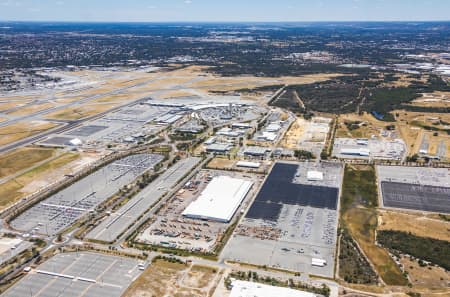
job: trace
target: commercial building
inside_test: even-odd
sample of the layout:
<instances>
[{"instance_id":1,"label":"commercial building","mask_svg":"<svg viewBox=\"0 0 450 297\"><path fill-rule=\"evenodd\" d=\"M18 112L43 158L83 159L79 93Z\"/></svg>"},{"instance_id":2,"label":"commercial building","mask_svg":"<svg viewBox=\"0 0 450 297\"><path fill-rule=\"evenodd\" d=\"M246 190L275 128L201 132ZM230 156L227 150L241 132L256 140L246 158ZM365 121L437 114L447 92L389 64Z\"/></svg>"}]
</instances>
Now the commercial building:
<instances>
[{"instance_id":1,"label":"commercial building","mask_svg":"<svg viewBox=\"0 0 450 297\"><path fill-rule=\"evenodd\" d=\"M278 287L257 283L245 281L235 280L232 283L232 290L229 296L232 297L275 297L273 296L282 297L315 297L316 295L312 293L282 287Z\"/></svg>"},{"instance_id":2,"label":"commercial building","mask_svg":"<svg viewBox=\"0 0 450 297\"><path fill-rule=\"evenodd\" d=\"M182 215L191 218L205 219L222 222L229 222L245 197L253 185L253 182L241 179L234 178L227 176L220 176L213 178L197 199L194 201L183 211Z\"/></svg>"}]
</instances>

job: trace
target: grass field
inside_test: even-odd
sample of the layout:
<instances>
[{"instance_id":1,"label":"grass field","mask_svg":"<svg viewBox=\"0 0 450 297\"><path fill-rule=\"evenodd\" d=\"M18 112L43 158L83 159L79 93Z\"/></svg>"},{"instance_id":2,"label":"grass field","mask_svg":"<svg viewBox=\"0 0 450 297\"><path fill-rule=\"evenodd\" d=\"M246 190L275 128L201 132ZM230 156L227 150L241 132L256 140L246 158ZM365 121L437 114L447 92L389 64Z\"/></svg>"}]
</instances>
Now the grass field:
<instances>
[{"instance_id":1,"label":"grass field","mask_svg":"<svg viewBox=\"0 0 450 297\"><path fill-rule=\"evenodd\" d=\"M48 130L57 126L57 124L47 122L43 121L35 121L31 122L20 122L2 127L0 127L0 145L5 145L42 132Z\"/></svg>"},{"instance_id":2,"label":"grass field","mask_svg":"<svg viewBox=\"0 0 450 297\"><path fill-rule=\"evenodd\" d=\"M62 155L55 159L45 163L35 168L30 170L19 176L4 183L0 184L0 210L16 202L28 194L30 194L29 192L23 191L24 187L29 185L31 182L35 182L41 178L46 174L50 173L67 164L79 158L79 154L71 153L67 153Z\"/></svg>"},{"instance_id":3,"label":"grass field","mask_svg":"<svg viewBox=\"0 0 450 297\"><path fill-rule=\"evenodd\" d=\"M185 297L204 297L211 296L211 292L214 288L214 281L217 275L216 269L208 267L195 265L191 266L179 263L172 263L162 259L158 259L151 264L144 272L127 290L123 296L126 297L158 297L162 296Z\"/></svg>"},{"instance_id":4,"label":"grass field","mask_svg":"<svg viewBox=\"0 0 450 297\"><path fill-rule=\"evenodd\" d=\"M55 154L56 150L52 149L36 148L20 148L0 156L0 179L5 177L16 173L32 166L51 157Z\"/></svg>"},{"instance_id":5,"label":"grass field","mask_svg":"<svg viewBox=\"0 0 450 297\"><path fill-rule=\"evenodd\" d=\"M406 285L408 282L397 265L390 256L386 250L380 247L375 244L375 234L378 223L376 206L378 201L375 174L375 169L371 166L351 166L347 165L345 171L343 189L341 204L341 226L347 229L369 260L374 266L376 270L385 283L389 285Z\"/></svg>"}]
</instances>

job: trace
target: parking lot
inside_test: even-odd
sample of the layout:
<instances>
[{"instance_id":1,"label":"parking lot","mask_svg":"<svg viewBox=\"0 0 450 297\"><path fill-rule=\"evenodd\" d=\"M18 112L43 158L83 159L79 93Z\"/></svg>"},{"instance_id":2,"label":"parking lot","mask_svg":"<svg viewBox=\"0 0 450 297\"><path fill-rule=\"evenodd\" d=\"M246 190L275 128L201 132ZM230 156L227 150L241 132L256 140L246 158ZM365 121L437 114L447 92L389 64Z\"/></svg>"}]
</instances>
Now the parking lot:
<instances>
[{"instance_id":1,"label":"parking lot","mask_svg":"<svg viewBox=\"0 0 450 297\"><path fill-rule=\"evenodd\" d=\"M236 212L238 213L245 208L249 201L255 194L260 178L254 175L243 174L235 172L231 172L215 170L201 170L179 191L174 195L170 199L158 213L156 217L149 227L142 231L137 238L138 241L149 244L174 247L194 251L203 252L207 252L211 251L230 224L216 221L195 219L184 217L182 213L190 203L198 198L200 194L214 177L223 176L228 176L239 179L253 181L254 185Z\"/></svg>"},{"instance_id":2,"label":"parking lot","mask_svg":"<svg viewBox=\"0 0 450 297\"><path fill-rule=\"evenodd\" d=\"M174 188L180 180L192 170L201 160L201 158L191 157L178 162L167 170L155 180L147 186L127 203L120 208L105 219L97 226L89 232L86 238L107 242L112 242L131 225L166 193Z\"/></svg>"},{"instance_id":3,"label":"parking lot","mask_svg":"<svg viewBox=\"0 0 450 297\"><path fill-rule=\"evenodd\" d=\"M400 208L414 210L435 212L450 213L450 169L444 168L401 167L399 166L377 166L378 182L378 186L382 204L385 207Z\"/></svg>"},{"instance_id":4,"label":"parking lot","mask_svg":"<svg viewBox=\"0 0 450 297\"><path fill-rule=\"evenodd\" d=\"M338 219L338 199L343 173L342 165L337 163L324 163L306 162L304 163L279 163L275 166L246 214L246 216L237 227L222 255L223 259L296 271L305 272L328 277L333 277L334 273L335 248L336 244ZM311 181L307 179L307 173L312 170L317 170L324 173L322 180ZM322 267L312 265L312 258L325 260L327 264ZM295 189L289 190L289 187L299 187L298 197L292 194ZM287 197L283 198L285 196L283 191L287 191ZM321 195L312 199L317 193ZM280 188L274 189L281 184ZM312 191L308 191L311 186Z\"/></svg>"},{"instance_id":5,"label":"parking lot","mask_svg":"<svg viewBox=\"0 0 450 297\"><path fill-rule=\"evenodd\" d=\"M162 161L163 156L155 154L140 154L129 156L107 165L39 203L21 214L10 223L13 228L28 233L36 233L49 235L53 235L70 226L79 218L90 211L94 211L96 207L115 193L122 187L132 182L140 175Z\"/></svg>"},{"instance_id":6,"label":"parking lot","mask_svg":"<svg viewBox=\"0 0 450 297\"><path fill-rule=\"evenodd\" d=\"M134 259L111 256L102 254L83 252L71 253L58 254L39 266L37 269L30 272L22 279L0 296L6 297L43 296L49 296L79 297L83 296L96 297L101 297L105 296L114 297L120 297L128 287L142 272L139 268L140 263L144 268L147 264Z\"/></svg>"}]
</instances>

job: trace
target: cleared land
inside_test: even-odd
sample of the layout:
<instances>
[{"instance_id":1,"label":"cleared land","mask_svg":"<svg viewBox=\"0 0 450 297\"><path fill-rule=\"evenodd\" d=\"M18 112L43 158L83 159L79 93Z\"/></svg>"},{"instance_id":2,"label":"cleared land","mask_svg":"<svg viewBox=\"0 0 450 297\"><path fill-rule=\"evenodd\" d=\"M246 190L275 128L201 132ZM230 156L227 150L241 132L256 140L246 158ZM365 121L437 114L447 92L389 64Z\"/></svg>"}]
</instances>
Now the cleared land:
<instances>
[{"instance_id":1,"label":"cleared land","mask_svg":"<svg viewBox=\"0 0 450 297\"><path fill-rule=\"evenodd\" d=\"M339 122L338 127L336 133L336 137L361 138L369 138L374 135L379 137L381 131L390 124L385 122L376 120L373 116L367 113L360 115L354 113L350 114L339 115Z\"/></svg>"},{"instance_id":2,"label":"cleared land","mask_svg":"<svg viewBox=\"0 0 450 297\"><path fill-rule=\"evenodd\" d=\"M235 161L226 159L224 158L219 158L217 157L213 159L208 163L207 167L217 169L229 169L233 168Z\"/></svg>"},{"instance_id":3,"label":"cleared land","mask_svg":"<svg viewBox=\"0 0 450 297\"><path fill-rule=\"evenodd\" d=\"M400 269L390 256L386 250L380 247L375 244L375 232L378 224L376 207L378 199L374 168L371 166L347 166L345 170L342 198L341 213L341 225L346 228L362 250L364 254L373 265L378 273L386 284L391 285L406 285L407 281L402 274Z\"/></svg>"},{"instance_id":4,"label":"cleared land","mask_svg":"<svg viewBox=\"0 0 450 297\"><path fill-rule=\"evenodd\" d=\"M79 154L67 153L55 159L39 166L23 174L0 185L0 210L1 210L29 194L33 192L29 191L25 191L24 187L30 185L28 184L36 180L40 180L43 176L50 173L75 160L79 158Z\"/></svg>"},{"instance_id":5,"label":"cleared land","mask_svg":"<svg viewBox=\"0 0 450 297\"><path fill-rule=\"evenodd\" d=\"M20 148L0 156L0 179L16 173L32 166L53 156L57 151L53 149L33 148Z\"/></svg>"},{"instance_id":6,"label":"cleared land","mask_svg":"<svg viewBox=\"0 0 450 297\"><path fill-rule=\"evenodd\" d=\"M428 107L450 107L450 92L443 92L435 91L437 92L429 93L425 93L420 97L411 102L411 105L415 106Z\"/></svg>"},{"instance_id":7,"label":"cleared land","mask_svg":"<svg viewBox=\"0 0 450 297\"><path fill-rule=\"evenodd\" d=\"M446 159L450 159L450 136L448 131L450 131L450 113L434 113L412 112L402 110L398 110L392 113L396 114L397 121L396 125L402 137L406 143L409 151L409 155L417 154L421 148L421 146L424 142L428 142L428 154L433 155L439 154L439 147L441 146L445 147L443 154Z\"/></svg>"},{"instance_id":8,"label":"cleared land","mask_svg":"<svg viewBox=\"0 0 450 297\"><path fill-rule=\"evenodd\" d=\"M0 127L0 145L8 144L19 140L39 133L48 130L57 126L57 124L47 122L43 121L33 121L31 122L20 122L2 127Z\"/></svg>"},{"instance_id":9,"label":"cleared land","mask_svg":"<svg viewBox=\"0 0 450 297\"><path fill-rule=\"evenodd\" d=\"M126 297L158 297L163 296L184 297L204 297L211 296L214 290L215 284L219 281L219 276L217 270L213 268L198 265L190 266L184 263L172 262L162 259L156 259L144 272L128 289L123 296Z\"/></svg>"},{"instance_id":10,"label":"cleared land","mask_svg":"<svg viewBox=\"0 0 450 297\"><path fill-rule=\"evenodd\" d=\"M442 220L430 218L431 217L418 214L410 214L398 212L386 211L380 211L379 218L379 223L378 230L395 230L399 231L410 232L416 236L429 237L436 239L450 241L450 223Z\"/></svg>"}]
</instances>

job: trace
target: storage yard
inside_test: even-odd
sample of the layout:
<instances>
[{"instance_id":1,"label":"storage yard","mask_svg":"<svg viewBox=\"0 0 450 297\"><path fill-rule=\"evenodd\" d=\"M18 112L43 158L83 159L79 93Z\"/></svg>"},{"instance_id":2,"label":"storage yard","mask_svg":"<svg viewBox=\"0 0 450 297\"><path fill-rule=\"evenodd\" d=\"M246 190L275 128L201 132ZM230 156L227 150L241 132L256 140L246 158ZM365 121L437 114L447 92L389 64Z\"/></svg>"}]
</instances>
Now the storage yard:
<instances>
[{"instance_id":1,"label":"storage yard","mask_svg":"<svg viewBox=\"0 0 450 297\"><path fill-rule=\"evenodd\" d=\"M85 238L105 242L113 242L131 225L142 215L161 199L165 194L174 189L181 179L193 170L201 160L201 158L193 157L179 161L168 169L129 201L115 212L108 216L96 227L87 234Z\"/></svg>"},{"instance_id":2,"label":"storage yard","mask_svg":"<svg viewBox=\"0 0 450 297\"><path fill-rule=\"evenodd\" d=\"M82 296L97 297L109 296L112 297L120 297L128 287L142 272L140 268L141 263L137 260L95 253L81 252L69 253L58 254L37 267L37 269L31 271L22 279L1 295L5 297L44 296L51 296L78 297Z\"/></svg>"},{"instance_id":3,"label":"storage yard","mask_svg":"<svg viewBox=\"0 0 450 297\"><path fill-rule=\"evenodd\" d=\"M333 156L344 159L346 158L357 159L368 159L391 160L402 160L406 157L407 153L406 145L404 141L400 139L390 140L386 140L373 138L369 139L336 138L334 142L333 152Z\"/></svg>"},{"instance_id":4,"label":"storage yard","mask_svg":"<svg viewBox=\"0 0 450 297\"><path fill-rule=\"evenodd\" d=\"M378 184L382 204L384 207L399 208L412 210L447 213L450 213L450 170L446 168L399 167L377 166Z\"/></svg>"},{"instance_id":5,"label":"storage yard","mask_svg":"<svg viewBox=\"0 0 450 297\"><path fill-rule=\"evenodd\" d=\"M25 232L49 235L53 235L72 225L77 219L91 211L94 211L97 206L109 198L122 187L130 183L140 175L154 166L163 160L163 156L154 154L140 154L129 156L109 164L41 202L26 211L10 222L12 228Z\"/></svg>"},{"instance_id":6,"label":"storage yard","mask_svg":"<svg viewBox=\"0 0 450 297\"><path fill-rule=\"evenodd\" d=\"M259 265L263 265L295 271L301 271L323 276L332 277L334 272L334 260L338 218L338 201L343 173L342 165L335 163L317 163L313 162L297 163L286 163L278 162L274 166L243 220L237 227L229 243L223 253L223 258L228 260Z\"/></svg>"},{"instance_id":7,"label":"storage yard","mask_svg":"<svg viewBox=\"0 0 450 297\"><path fill-rule=\"evenodd\" d=\"M137 240L144 243L169 247L175 247L190 250L207 252L212 250L214 246L221 237L237 213L242 212L257 190L258 177L236 173L214 170L203 170L198 173L179 190L157 214L156 218L151 222L150 226L140 233Z\"/></svg>"}]
</instances>

